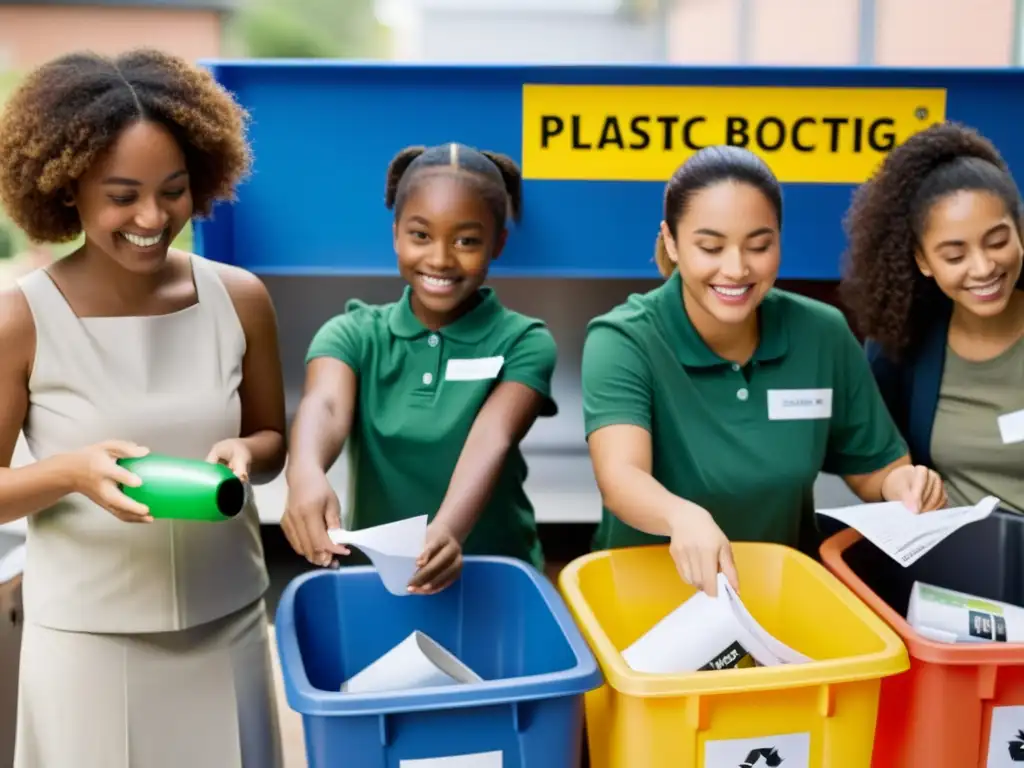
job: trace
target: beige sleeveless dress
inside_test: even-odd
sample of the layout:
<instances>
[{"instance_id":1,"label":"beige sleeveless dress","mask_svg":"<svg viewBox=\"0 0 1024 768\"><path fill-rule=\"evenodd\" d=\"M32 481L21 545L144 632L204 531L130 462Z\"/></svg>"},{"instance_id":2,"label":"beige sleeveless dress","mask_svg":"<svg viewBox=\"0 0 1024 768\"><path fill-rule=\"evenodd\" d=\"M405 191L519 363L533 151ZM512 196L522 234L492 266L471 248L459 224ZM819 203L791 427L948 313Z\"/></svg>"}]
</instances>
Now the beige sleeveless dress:
<instances>
[{"instance_id":1,"label":"beige sleeveless dress","mask_svg":"<svg viewBox=\"0 0 1024 768\"><path fill-rule=\"evenodd\" d=\"M28 520L28 552L23 584L25 619L21 659L15 768L280 768L282 761L263 593L268 585L255 506L227 523L158 521L148 524L125 524L77 493ZM36 460L109 439L129 439L160 453L203 459L218 440L239 435L241 415L238 389L246 343L240 321L213 264L197 256L191 257L198 304L162 316L78 318L43 268L18 280L34 317L37 341L24 434Z\"/></svg>"}]
</instances>

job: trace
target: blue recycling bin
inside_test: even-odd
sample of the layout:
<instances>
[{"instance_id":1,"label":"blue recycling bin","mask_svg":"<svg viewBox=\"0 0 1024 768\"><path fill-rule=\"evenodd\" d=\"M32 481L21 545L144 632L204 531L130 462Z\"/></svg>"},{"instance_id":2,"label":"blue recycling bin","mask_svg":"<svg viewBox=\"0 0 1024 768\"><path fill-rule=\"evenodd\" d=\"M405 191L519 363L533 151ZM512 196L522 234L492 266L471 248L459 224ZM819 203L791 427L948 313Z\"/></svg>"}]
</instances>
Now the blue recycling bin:
<instances>
[{"instance_id":1,"label":"blue recycling bin","mask_svg":"<svg viewBox=\"0 0 1024 768\"><path fill-rule=\"evenodd\" d=\"M600 686L604 680L595 660L560 596L544 575L519 560L497 557L466 557L461 580L434 596L394 596L386 591L374 569L364 566L310 572L294 579L283 592L276 614L276 633L287 701L303 718L309 768L418 768L422 765L564 768L578 765L582 746L583 694ZM382 693L340 693L340 685L418 629L440 643L483 678L483 682Z\"/></svg>"}]
</instances>

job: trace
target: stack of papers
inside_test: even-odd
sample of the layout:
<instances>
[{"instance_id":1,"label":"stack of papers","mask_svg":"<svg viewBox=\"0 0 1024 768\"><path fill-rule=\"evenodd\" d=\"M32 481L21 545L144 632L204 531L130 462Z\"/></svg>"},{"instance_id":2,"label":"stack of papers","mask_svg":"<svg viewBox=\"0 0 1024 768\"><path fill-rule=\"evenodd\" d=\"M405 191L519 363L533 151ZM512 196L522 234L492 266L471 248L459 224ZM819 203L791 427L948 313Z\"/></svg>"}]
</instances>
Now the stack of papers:
<instances>
[{"instance_id":1,"label":"stack of papers","mask_svg":"<svg viewBox=\"0 0 1024 768\"><path fill-rule=\"evenodd\" d=\"M701 590L663 619L623 652L623 658L633 670L645 673L675 674L699 671L714 671L732 668L807 663L810 659L780 642L761 627L746 608L723 574L718 575L718 597L712 598Z\"/></svg>"},{"instance_id":2,"label":"stack of papers","mask_svg":"<svg viewBox=\"0 0 1024 768\"><path fill-rule=\"evenodd\" d=\"M901 502L869 503L840 508L818 510L818 513L835 519L855 529L891 558L905 567L912 565L942 541L961 527L988 517L1001 501L995 497L988 496L973 506L955 507L924 513L913 513Z\"/></svg>"},{"instance_id":3,"label":"stack of papers","mask_svg":"<svg viewBox=\"0 0 1024 768\"><path fill-rule=\"evenodd\" d=\"M937 642L960 643L984 643L988 642L1019 643L1024 641L1024 609L1004 602L992 600L916 581L912 589L907 616L908 623L923 636Z\"/></svg>"}]
</instances>

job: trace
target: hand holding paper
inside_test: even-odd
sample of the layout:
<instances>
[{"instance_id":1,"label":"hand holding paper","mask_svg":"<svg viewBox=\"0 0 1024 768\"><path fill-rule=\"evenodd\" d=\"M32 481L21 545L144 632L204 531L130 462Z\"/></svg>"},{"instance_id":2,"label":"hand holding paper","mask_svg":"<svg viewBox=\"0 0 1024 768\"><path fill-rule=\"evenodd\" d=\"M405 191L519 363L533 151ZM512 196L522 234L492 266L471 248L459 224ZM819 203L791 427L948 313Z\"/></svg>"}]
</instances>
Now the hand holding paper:
<instances>
[{"instance_id":1,"label":"hand holding paper","mask_svg":"<svg viewBox=\"0 0 1024 768\"><path fill-rule=\"evenodd\" d=\"M426 546L416 561L417 570L409 584L409 591L421 594L434 594L446 588L459 576L462 566L462 551L461 544L448 527L435 519L426 529Z\"/></svg>"},{"instance_id":2,"label":"hand holding paper","mask_svg":"<svg viewBox=\"0 0 1024 768\"><path fill-rule=\"evenodd\" d=\"M427 515L416 517L357 531L350 531L339 528L330 529L328 533L332 542L337 545L351 545L359 549L369 558L379 574L387 590L396 595L410 595L409 584L417 568L417 560L424 550L426 542Z\"/></svg>"},{"instance_id":3,"label":"hand holding paper","mask_svg":"<svg viewBox=\"0 0 1024 768\"><path fill-rule=\"evenodd\" d=\"M856 505L842 508L817 510L818 513L835 519L855 529L876 546L905 567L910 566L952 533L963 526L986 518L1000 504L999 499L990 496L983 499L972 507L958 507L943 509L920 515L911 511L900 501Z\"/></svg>"},{"instance_id":4,"label":"hand holding paper","mask_svg":"<svg viewBox=\"0 0 1024 768\"><path fill-rule=\"evenodd\" d=\"M885 478L882 485L882 497L888 501L900 501L912 512L928 512L940 509L946 505L947 499L945 488L940 476L935 471L923 466L904 465L892 470Z\"/></svg>"},{"instance_id":5,"label":"hand holding paper","mask_svg":"<svg viewBox=\"0 0 1024 768\"><path fill-rule=\"evenodd\" d=\"M708 511L696 505L686 501L672 520L670 553L681 576L686 583L705 592L711 597L716 597L719 583L719 573L723 574L733 589L738 590L738 575L735 567L730 543Z\"/></svg>"}]
</instances>

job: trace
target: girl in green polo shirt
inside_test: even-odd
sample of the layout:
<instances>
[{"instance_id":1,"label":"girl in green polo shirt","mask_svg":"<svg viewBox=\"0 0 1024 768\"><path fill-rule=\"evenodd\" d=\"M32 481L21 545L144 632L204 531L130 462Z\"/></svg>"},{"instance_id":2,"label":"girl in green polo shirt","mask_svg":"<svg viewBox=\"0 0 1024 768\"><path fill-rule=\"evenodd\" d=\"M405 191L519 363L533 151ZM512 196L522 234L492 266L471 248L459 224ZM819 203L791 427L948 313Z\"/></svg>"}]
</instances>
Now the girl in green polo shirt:
<instances>
[{"instance_id":1,"label":"girl in green polo shirt","mask_svg":"<svg viewBox=\"0 0 1024 768\"><path fill-rule=\"evenodd\" d=\"M544 322L504 308L491 288L484 286L490 264L500 253L507 239L506 216L518 217L521 206L521 174L511 158L457 144L403 149L387 170L386 206L394 211L393 235L399 272L408 284L398 302L371 306L355 299L316 333L308 352L305 390L291 432L287 472L288 496L282 527L294 549L313 563L326 566L349 550L331 543L326 530L341 526L339 501L325 474L347 441L351 460L349 504L352 528L359 529L426 514L430 517L426 545L409 590L427 594L443 589L459 576L463 554L512 556L543 567L533 508L523 489L527 469L519 445L538 416L557 413L550 391L557 347Z\"/></svg>"},{"instance_id":2,"label":"girl in green polo shirt","mask_svg":"<svg viewBox=\"0 0 1024 768\"><path fill-rule=\"evenodd\" d=\"M780 267L781 187L767 165L753 153L737 147L717 146L698 151L677 170L667 185L655 259L667 282L648 293L637 295L589 324L582 365L585 424L591 456L605 507L595 543L601 548L668 542L679 572L687 582L714 595L719 570L738 588L730 540L764 541L798 546L803 524L813 519L813 486L820 471L839 474L863 501L900 500L913 510L928 511L945 505L944 487L935 472L911 465L905 445L889 416L860 347L841 313L831 306L773 287Z\"/></svg>"}]
</instances>

